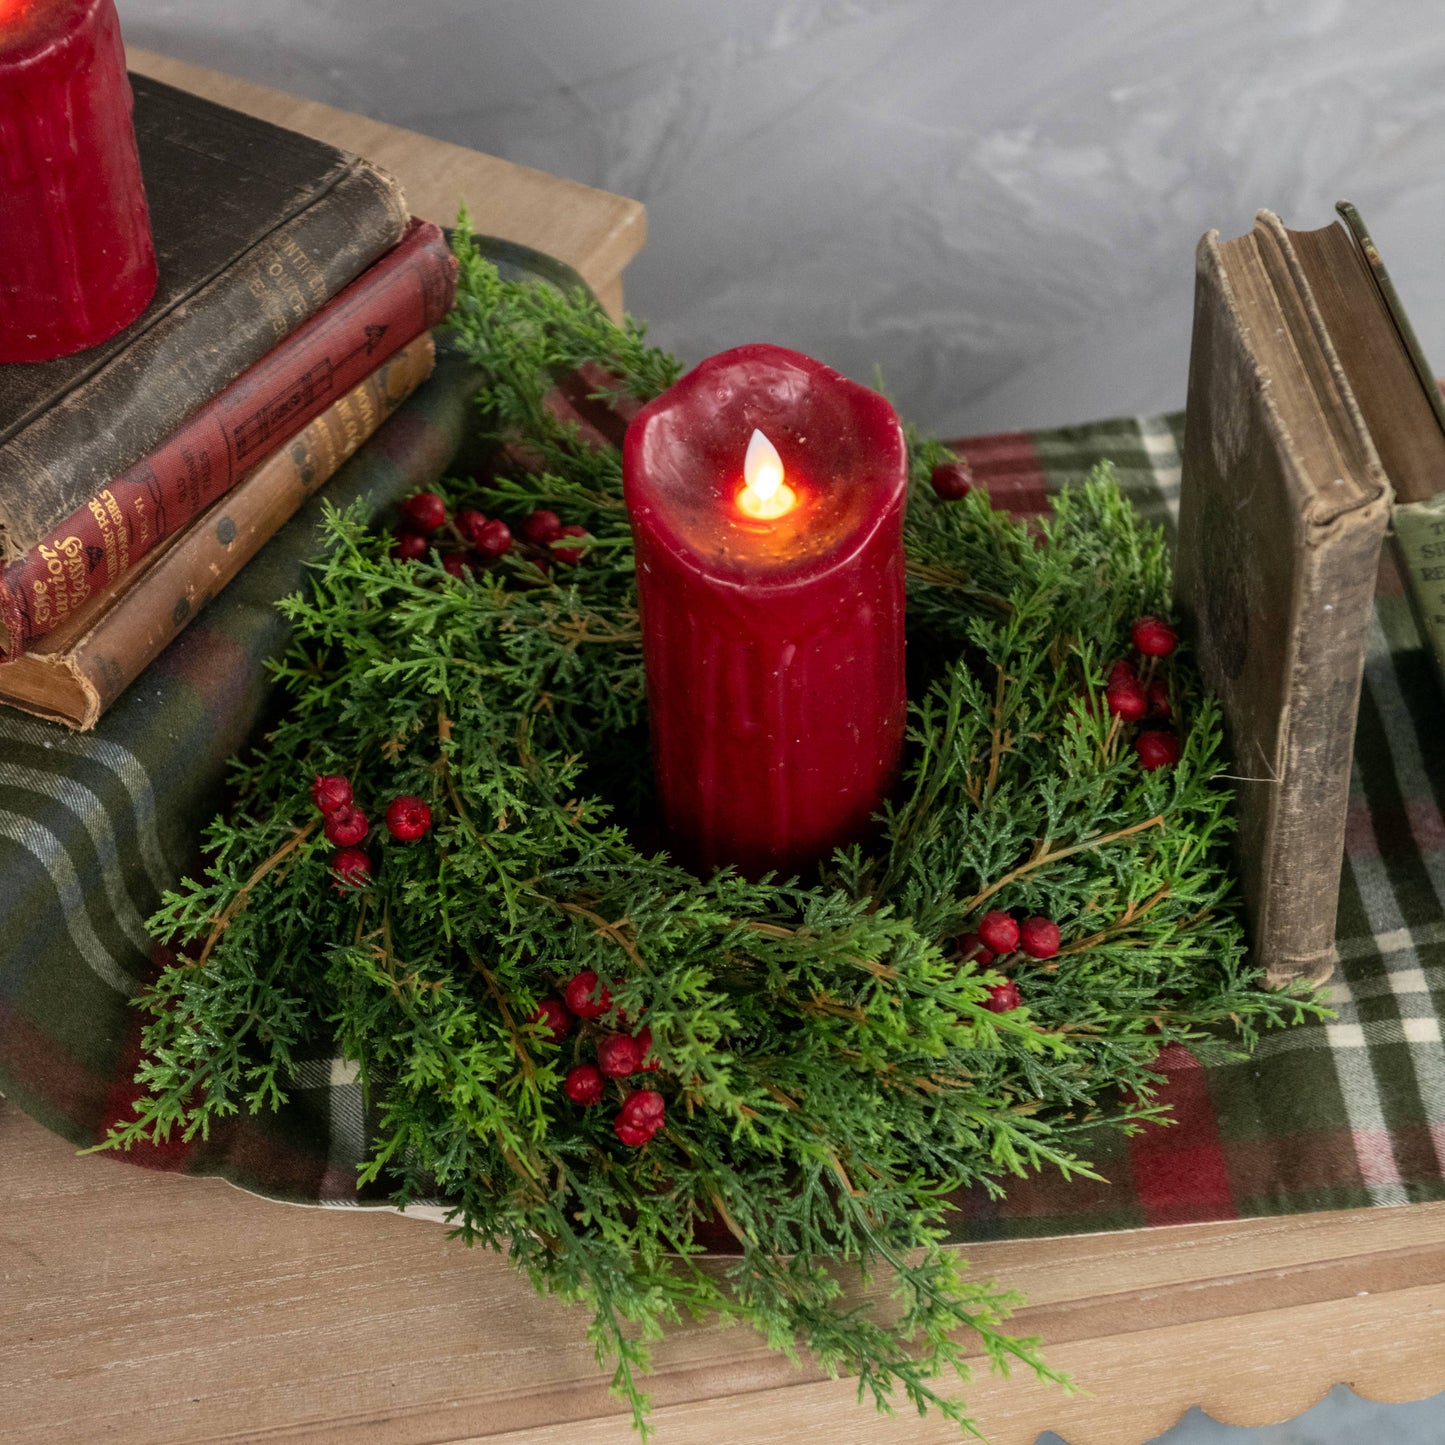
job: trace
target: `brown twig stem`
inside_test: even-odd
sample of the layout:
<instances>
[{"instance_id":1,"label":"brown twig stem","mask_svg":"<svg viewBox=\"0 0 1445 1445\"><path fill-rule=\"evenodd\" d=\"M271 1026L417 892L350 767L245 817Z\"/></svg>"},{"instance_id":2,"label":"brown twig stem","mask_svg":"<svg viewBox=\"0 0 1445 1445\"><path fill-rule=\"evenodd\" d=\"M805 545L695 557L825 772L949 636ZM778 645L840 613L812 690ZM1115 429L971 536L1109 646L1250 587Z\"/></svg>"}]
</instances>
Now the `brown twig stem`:
<instances>
[{"instance_id":1,"label":"brown twig stem","mask_svg":"<svg viewBox=\"0 0 1445 1445\"><path fill-rule=\"evenodd\" d=\"M974 896L964 905L964 912L971 913L983 902L1003 888L1034 869L1076 854L1094 849L1153 828L1165 825L1164 815L1156 815L1135 825L1106 834L1100 835L1055 851L1036 852L1028 861L1004 875Z\"/></svg>"},{"instance_id":2,"label":"brown twig stem","mask_svg":"<svg viewBox=\"0 0 1445 1445\"><path fill-rule=\"evenodd\" d=\"M313 833L321 821L320 817L316 817L299 829L283 844L257 867L217 918L195 963L196 967L204 966L219 939L238 913L249 903L251 892L259 881L271 871Z\"/></svg>"}]
</instances>

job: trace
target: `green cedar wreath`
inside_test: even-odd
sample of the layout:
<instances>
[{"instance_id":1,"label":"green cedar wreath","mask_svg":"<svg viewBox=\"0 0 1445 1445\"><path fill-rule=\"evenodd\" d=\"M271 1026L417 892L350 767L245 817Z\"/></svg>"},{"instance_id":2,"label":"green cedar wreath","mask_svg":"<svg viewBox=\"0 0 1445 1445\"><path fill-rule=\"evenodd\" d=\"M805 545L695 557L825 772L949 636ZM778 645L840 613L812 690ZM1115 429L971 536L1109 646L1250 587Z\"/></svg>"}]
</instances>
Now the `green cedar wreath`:
<instances>
[{"instance_id":1,"label":"green cedar wreath","mask_svg":"<svg viewBox=\"0 0 1445 1445\"><path fill-rule=\"evenodd\" d=\"M1011 1302L943 1244L951 1192L1043 1169L1087 1175L1090 1132L1156 1118L1154 1059L1172 1043L1210 1059L1247 1047L1259 1029L1319 1012L1308 994L1270 992L1247 961L1227 857L1231 795L1220 775L1220 714L1163 623L1171 586L1164 539L1139 524L1107 469L1057 498L1053 517L1027 528L963 489L942 446L913 437L907 531L911 719L904 774L870 844L839 851L808 878L694 877L671 860L651 828L646 714L632 547L617 449L593 445L545 404L555 377L592 363L616 380L617 395L648 400L676 379L677 364L582 295L504 282L464 238L454 338L485 374L480 418L518 464L411 501L409 541L330 515L330 545L307 592L281 602L295 639L278 671L289 698L280 722L235 767L235 806L209 828L207 876L167 898L153 925L183 953L148 992L144 1102L111 1143L205 1134L213 1119L283 1106L295 1061L333 1047L357 1064L378 1122L361 1181L384 1181L398 1204L443 1193L463 1240L505 1251L539 1290L587 1303L596 1350L645 1430L647 1343L683 1312L747 1320L776 1348L852 1375L881 1408L903 1399L973 1428L953 1382L968 1355L1053 1373L1004 1323ZM702 1259L720 1230L735 1253Z\"/></svg>"}]
</instances>

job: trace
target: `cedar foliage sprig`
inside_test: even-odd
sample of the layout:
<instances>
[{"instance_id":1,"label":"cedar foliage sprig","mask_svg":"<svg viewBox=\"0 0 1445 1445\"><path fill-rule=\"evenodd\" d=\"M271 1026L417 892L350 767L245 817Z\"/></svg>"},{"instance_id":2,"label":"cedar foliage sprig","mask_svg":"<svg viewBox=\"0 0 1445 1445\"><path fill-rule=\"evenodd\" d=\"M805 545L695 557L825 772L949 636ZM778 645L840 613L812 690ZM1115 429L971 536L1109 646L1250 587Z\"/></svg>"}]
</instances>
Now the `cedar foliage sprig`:
<instances>
[{"instance_id":1,"label":"cedar foliage sprig","mask_svg":"<svg viewBox=\"0 0 1445 1445\"><path fill-rule=\"evenodd\" d=\"M290 697L283 721L235 767L235 807L209 828L210 867L167 898L154 926L185 953L148 991L143 1103L112 1142L204 1136L217 1119L284 1105L297 1061L334 1048L358 1065L376 1120L361 1182L384 1181L399 1204L443 1193L462 1239L504 1251L540 1290L589 1304L592 1340L643 1431L648 1343L684 1313L748 1320L776 1347L857 1377L860 1396L934 1409L973 1430L942 1372L968 1380L967 1354L1057 1377L1004 1323L1013 1298L976 1279L944 1244L950 1192L1045 1168L1087 1175L1086 1130L1154 1118L1158 1051L1176 1042L1214 1058L1316 1008L1305 995L1267 992L1246 963L1224 856L1230 794L1219 778L1219 716L1185 661L1166 667L1186 746L1178 766L1143 773L1101 700L1133 616L1168 605L1168 563L1161 537L1140 526L1104 468L1033 531L990 508L984 493L943 505L925 483L942 449L914 436L907 532L913 709L906 772L874 845L840 851L814 879L694 878L646 842L645 706L631 546L616 450L591 448L544 405L556 372L598 362L635 398L651 397L678 373L635 324L615 327L587 297L501 281L461 226L455 338L484 371L483 423L534 462L499 479L452 483L449 500L514 519L545 505L588 527L583 565L546 574L517 554L469 580L389 557L387 538L336 511L310 589L283 602L295 639L277 672ZM650 1024L668 1123L644 1148L624 1148L610 1129L613 1107L579 1109L561 1093L562 1075L625 1019ZM306 785L315 772L345 772L372 813L400 792L427 799L436 825L421 843L373 845L377 874L366 890L337 892ZM1057 958L1006 964L1027 1003L1009 1014L984 1007L1001 974L961 960L953 940L991 906L1051 916L1065 931ZM612 1012L556 1046L531 1014L571 976L590 967L612 988ZM716 1220L736 1238L736 1259L703 1267L698 1228ZM881 1281L860 1294L837 1264Z\"/></svg>"}]
</instances>

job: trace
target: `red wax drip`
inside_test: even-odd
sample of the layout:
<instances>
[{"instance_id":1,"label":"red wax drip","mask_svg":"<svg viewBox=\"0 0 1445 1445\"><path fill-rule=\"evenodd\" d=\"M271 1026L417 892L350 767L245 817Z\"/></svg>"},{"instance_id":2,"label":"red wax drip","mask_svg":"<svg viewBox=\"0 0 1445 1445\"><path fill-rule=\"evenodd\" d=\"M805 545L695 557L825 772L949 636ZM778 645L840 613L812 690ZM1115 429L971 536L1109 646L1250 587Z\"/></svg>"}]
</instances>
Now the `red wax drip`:
<instances>
[{"instance_id":1,"label":"red wax drip","mask_svg":"<svg viewBox=\"0 0 1445 1445\"><path fill-rule=\"evenodd\" d=\"M897 774L905 724L903 512L907 456L898 419L886 400L806 356L777 347L754 344L712 357L639 413L624 439L625 492L634 533L653 750L662 820L679 855L696 868L735 864L745 873L805 870L835 847L861 838ZM752 521L738 506L744 456L754 427L776 446L797 504L776 521Z\"/></svg>"},{"instance_id":2,"label":"red wax drip","mask_svg":"<svg viewBox=\"0 0 1445 1445\"><path fill-rule=\"evenodd\" d=\"M105 340L136 318L154 294L157 273L132 121L132 97L113 0L0 0L0 362L44 360L77 351Z\"/></svg>"}]
</instances>

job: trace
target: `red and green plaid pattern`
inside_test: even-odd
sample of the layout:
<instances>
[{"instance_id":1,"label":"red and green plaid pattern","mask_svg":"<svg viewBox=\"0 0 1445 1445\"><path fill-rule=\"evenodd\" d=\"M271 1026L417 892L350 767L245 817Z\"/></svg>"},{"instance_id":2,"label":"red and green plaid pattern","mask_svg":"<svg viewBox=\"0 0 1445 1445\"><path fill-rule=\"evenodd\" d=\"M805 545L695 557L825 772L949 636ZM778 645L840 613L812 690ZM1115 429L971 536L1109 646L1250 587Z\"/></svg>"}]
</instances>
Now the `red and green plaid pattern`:
<instances>
[{"instance_id":1,"label":"red and green plaid pattern","mask_svg":"<svg viewBox=\"0 0 1445 1445\"><path fill-rule=\"evenodd\" d=\"M1352 779L1351 808L1337 925L1339 964L1330 994L1338 1019L1268 1036L1250 1059L1204 1069L1183 1049L1161 1058L1176 1125L1125 1137L1101 1132L1090 1154L1108 1184L1040 1177L1014 1182L1001 1203L973 1194L963 1201L956 1239L1038 1236L1445 1199L1445 1061L1440 1022L1445 995L1445 756L1437 746L1445 704L1396 576L1387 565L1382 574L1367 660ZM1025 514L1046 508L1048 494L1081 477L1102 457L1114 461L1125 490L1142 514L1173 532L1178 500L1182 416L1118 420L1047 432L974 439L958 444L997 505Z\"/></svg>"},{"instance_id":2,"label":"red and green plaid pattern","mask_svg":"<svg viewBox=\"0 0 1445 1445\"><path fill-rule=\"evenodd\" d=\"M1395 580L1383 580L1366 672L1339 919L1338 1020L1270 1036L1249 1061L1204 1069L1181 1050L1162 1060L1176 1124L1127 1138L1101 1132L1092 1151L1108 1184L1040 1177L1014 1181L1004 1202L973 1194L961 1202L958 1240L1084 1232L1445 1198L1445 1058L1439 1025L1445 998L1445 757L1437 748L1443 700ZM12 715L0 716L0 912L6 945L0 968L0 1088L29 1112L79 1145L94 1142L131 1106L140 1019L126 999L159 958L142 927L162 888L188 864L199 826L215 808L225 760L254 728L264 696L262 660L284 641L271 601L294 586L314 541L315 516L299 518L130 691L94 734L80 736ZM283 1113L226 1123L204 1144L135 1151L128 1158L147 1167L223 1176L269 1197L337 1206L379 1202L357 1194L352 1181L369 1132L351 1067L326 1057L304 1065ZM1180 418L1167 416L979 438L958 444L997 505L1024 515L1047 508L1049 495L1108 457L1140 513L1172 530L1179 485ZM362 494L377 508L445 470L467 415L466 378L445 369L327 489L334 502Z\"/></svg>"}]
</instances>

